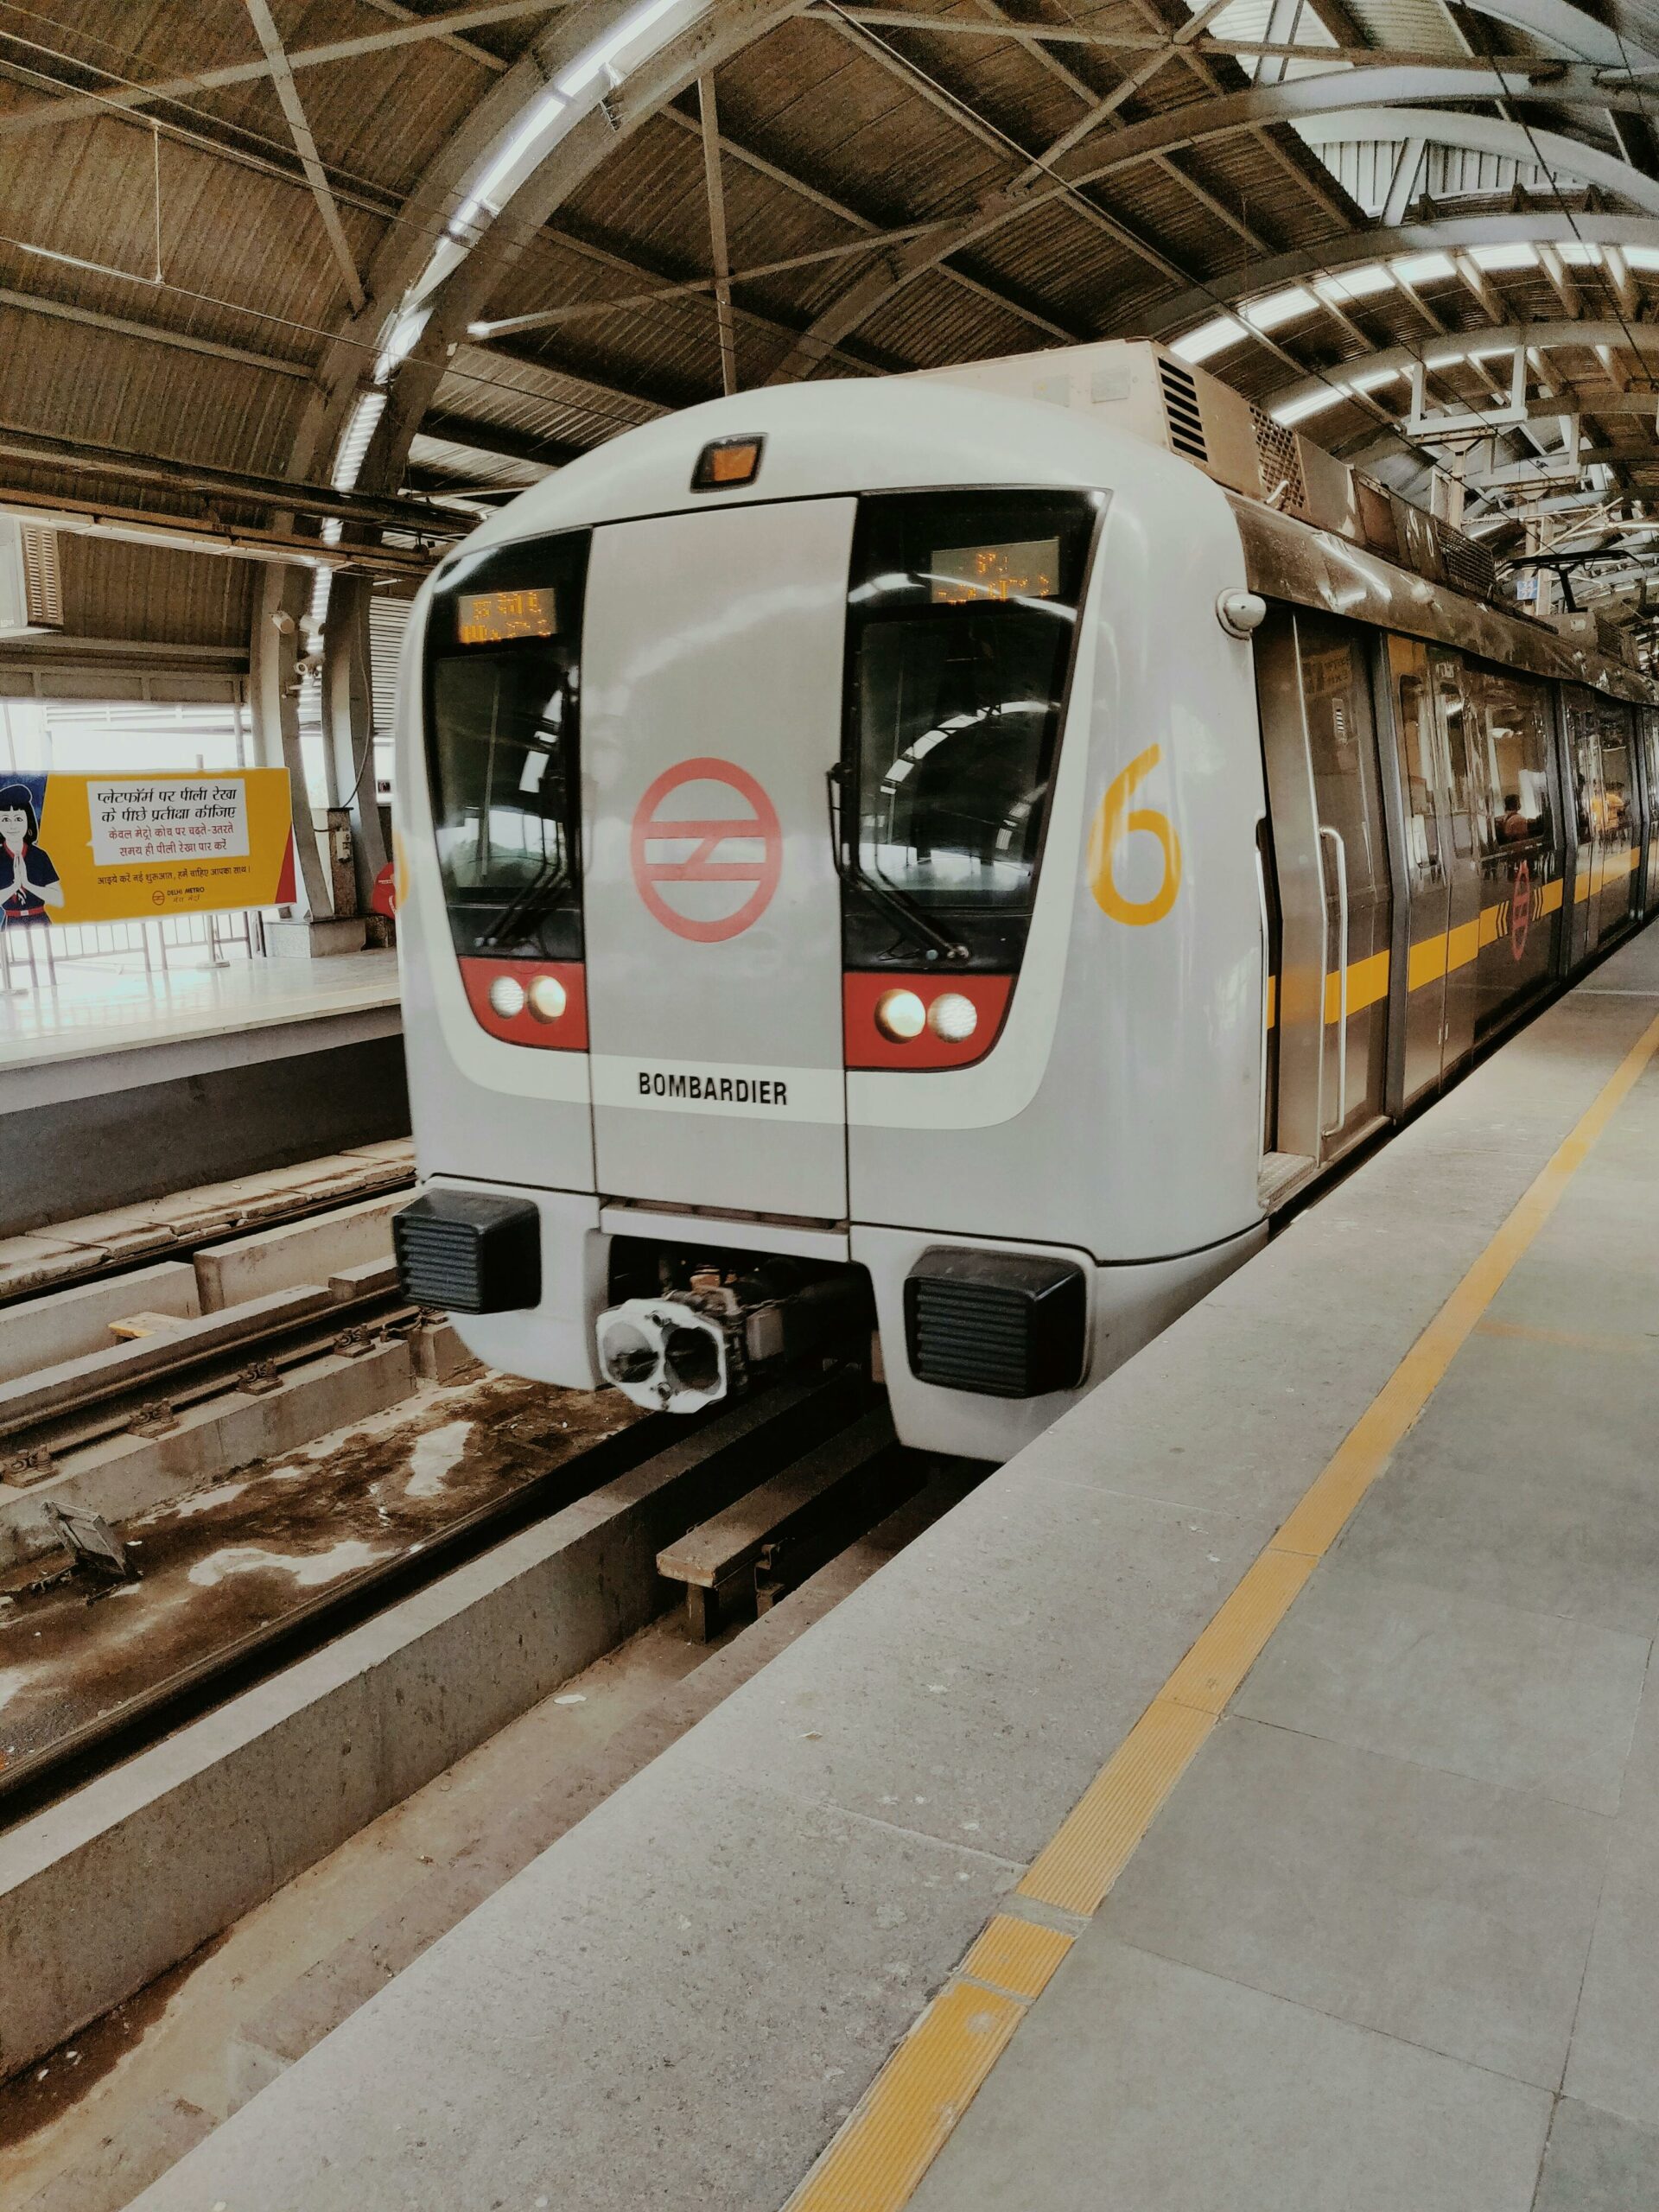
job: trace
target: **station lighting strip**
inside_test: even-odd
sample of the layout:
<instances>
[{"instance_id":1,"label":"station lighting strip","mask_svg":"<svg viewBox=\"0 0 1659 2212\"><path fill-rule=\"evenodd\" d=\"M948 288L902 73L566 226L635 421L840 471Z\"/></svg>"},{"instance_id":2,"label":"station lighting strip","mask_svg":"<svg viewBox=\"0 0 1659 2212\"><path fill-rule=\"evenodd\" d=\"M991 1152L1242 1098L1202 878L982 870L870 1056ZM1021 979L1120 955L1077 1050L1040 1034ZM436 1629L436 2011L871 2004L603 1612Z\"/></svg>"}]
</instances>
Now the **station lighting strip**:
<instances>
[{"instance_id":1,"label":"station lighting strip","mask_svg":"<svg viewBox=\"0 0 1659 2212\"><path fill-rule=\"evenodd\" d=\"M1206 321L1172 344L1170 351L1193 365L1205 363L1251 340L1325 309L1400 289L1459 279L1455 258L1446 252L1431 252L1397 257L1281 289ZM1319 390L1300 395L1269 410L1274 422L1288 426L1408 375L1402 367L1366 371L1345 379L1332 372ZM1599 266L1617 256L1632 270L1659 271L1659 246L1611 247L1571 240L1548 248L1567 267ZM1537 246L1527 242L1461 249L1471 265L1488 273L1541 267ZM1475 331L1464 344L1453 340L1424 350L1423 366L1432 371L1510 354L1510 345L1482 346Z\"/></svg>"},{"instance_id":2,"label":"station lighting strip","mask_svg":"<svg viewBox=\"0 0 1659 2212\"><path fill-rule=\"evenodd\" d=\"M587 46L550 85L543 86L498 135L463 188L461 199L421 271L383 322L372 383L355 399L335 450L330 480L336 491L353 492L387 401L390 382L416 346L429 319L435 293L467 257L552 150L592 110L613 94L632 72L712 9L715 0L642 0ZM306 622L314 639L325 622L332 584L333 569L317 566ZM323 522L321 536L326 543L338 543L344 526L333 519Z\"/></svg>"}]
</instances>

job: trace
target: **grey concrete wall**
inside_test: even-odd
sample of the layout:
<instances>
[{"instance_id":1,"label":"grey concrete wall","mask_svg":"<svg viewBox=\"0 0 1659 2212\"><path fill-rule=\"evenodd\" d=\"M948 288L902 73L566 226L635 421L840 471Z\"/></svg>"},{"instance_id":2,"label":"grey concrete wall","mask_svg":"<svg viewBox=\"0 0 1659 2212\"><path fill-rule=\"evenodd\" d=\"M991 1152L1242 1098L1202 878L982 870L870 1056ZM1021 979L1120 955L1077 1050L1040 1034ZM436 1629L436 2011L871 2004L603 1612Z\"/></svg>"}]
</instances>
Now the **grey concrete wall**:
<instances>
[{"instance_id":1,"label":"grey concrete wall","mask_svg":"<svg viewBox=\"0 0 1659 2212\"><path fill-rule=\"evenodd\" d=\"M17 1110L0 1118L6 1165L0 1177L0 1237L194 1186L292 1164L363 1143L409 1135L410 1125L401 1036L391 1036Z\"/></svg>"}]
</instances>

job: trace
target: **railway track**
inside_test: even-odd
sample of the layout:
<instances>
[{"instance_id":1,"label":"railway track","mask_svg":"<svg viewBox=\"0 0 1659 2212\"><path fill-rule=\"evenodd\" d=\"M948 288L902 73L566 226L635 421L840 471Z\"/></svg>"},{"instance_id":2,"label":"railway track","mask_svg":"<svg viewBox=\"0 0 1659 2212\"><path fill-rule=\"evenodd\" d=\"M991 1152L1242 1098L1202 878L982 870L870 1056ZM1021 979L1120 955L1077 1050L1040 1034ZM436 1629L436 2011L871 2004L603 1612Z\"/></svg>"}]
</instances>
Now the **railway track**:
<instances>
[{"instance_id":1,"label":"railway track","mask_svg":"<svg viewBox=\"0 0 1659 2212\"><path fill-rule=\"evenodd\" d=\"M295 1224L368 1199L413 1189L415 1176L412 1141L390 1141L130 1205L102 1214L40 1226L0 1238L0 1328L10 1306L169 1260L190 1260L229 1239Z\"/></svg>"},{"instance_id":2,"label":"railway track","mask_svg":"<svg viewBox=\"0 0 1659 2212\"><path fill-rule=\"evenodd\" d=\"M133 1641L145 1599L143 1579L130 1595L119 1586L41 1573L41 1560L13 1568L0 1614L0 1681L10 1654L28 1656L42 1635L62 1649L71 1675L91 1676L92 1688L83 1694L48 1688L14 1710L0 1735L21 1734L0 1768L0 1829L35 1811L413 1595L433 1587L479 1556L631 1475L660 1485L666 1475L677 1489L677 1503L658 1521L657 1549L696 1528L730 1514L794 1464L807 1465L837 1437L848 1472L865 1477L825 1503L814 1494L800 1552L802 1575L832 1554L920 1481L920 1468L900 1472L880 1395L851 1363L783 1381L752 1397L690 1421L636 1413L611 1393L600 1394L615 1425L570 1450L533 1437L515 1437L509 1471L491 1494L434 1524L392 1530L382 1554L308 1590L302 1573L283 1575L278 1603L257 1573L246 1580L256 1618L219 1624L207 1649L186 1645L171 1623L181 1584L177 1564L166 1557L181 1526L188 1538L200 1512L199 1494L188 1495L122 1532L147 1531L135 1555L143 1578L169 1571L166 1587L157 1587L164 1656L151 1675L137 1682L98 1659L105 1618L124 1652ZM295 1507L282 1486L294 1478L279 1468L271 1507L289 1535L274 1535L257 1518L237 1523L231 1566L263 1549L289 1570L304 1556L289 1559L273 1548L294 1540ZM213 1548L223 1533L206 1522L199 1556L182 1571L216 1601ZM311 1478L327 1520L340 1503L337 1460L317 1459ZM318 1351L318 1338L292 1331L264 1357L274 1368ZM180 1403L188 1391L211 1393L220 1381L181 1364L168 1378ZM121 1410L111 1402L73 1409L69 1421L107 1422ZM776 1552L768 1551L764 1606L779 1595ZM488 1377L483 1387L513 1393L512 1404L537 1387ZM389 1300L382 1319L389 1328L419 1318ZM755 1531L751 1556L759 1558L766 1529ZM538 1393L554 1402L576 1394Z\"/></svg>"}]
</instances>

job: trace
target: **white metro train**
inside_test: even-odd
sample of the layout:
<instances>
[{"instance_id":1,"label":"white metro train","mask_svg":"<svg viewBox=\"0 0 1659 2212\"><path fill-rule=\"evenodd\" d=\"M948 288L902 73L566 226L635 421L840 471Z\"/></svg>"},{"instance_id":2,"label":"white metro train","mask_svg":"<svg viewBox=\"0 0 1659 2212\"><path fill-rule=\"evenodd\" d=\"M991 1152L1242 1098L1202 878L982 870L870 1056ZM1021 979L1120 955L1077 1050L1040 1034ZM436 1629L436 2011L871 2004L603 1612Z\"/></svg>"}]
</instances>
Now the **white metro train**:
<instances>
[{"instance_id":1,"label":"white metro train","mask_svg":"<svg viewBox=\"0 0 1659 2212\"><path fill-rule=\"evenodd\" d=\"M1491 604L1480 550L1153 346L1113 344L986 364L941 375L756 390L630 431L514 501L446 559L420 594L406 650L397 744L398 911L409 1077L423 1192L396 1225L404 1284L494 1367L572 1387L615 1381L642 1403L690 1410L827 1330L874 1326L900 1439L946 1452L1006 1457L1257 1248L1275 1207L1426 1095L1659 899L1659 693L1624 662Z\"/></svg>"}]
</instances>

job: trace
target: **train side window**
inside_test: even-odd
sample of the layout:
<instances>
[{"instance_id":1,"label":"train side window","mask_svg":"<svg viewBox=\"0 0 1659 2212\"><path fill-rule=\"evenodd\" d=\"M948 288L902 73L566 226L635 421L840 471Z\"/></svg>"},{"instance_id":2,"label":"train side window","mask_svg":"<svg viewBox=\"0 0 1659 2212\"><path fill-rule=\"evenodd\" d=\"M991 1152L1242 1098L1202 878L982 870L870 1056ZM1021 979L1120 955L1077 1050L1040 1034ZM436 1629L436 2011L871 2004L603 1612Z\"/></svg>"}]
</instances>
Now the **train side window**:
<instances>
[{"instance_id":1,"label":"train side window","mask_svg":"<svg viewBox=\"0 0 1659 2212\"><path fill-rule=\"evenodd\" d=\"M1621 704L1605 700L1600 702L1600 746L1603 820L1602 835L1610 837L1629 837L1636 810L1631 753L1631 725L1630 710Z\"/></svg>"},{"instance_id":2,"label":"train side window","mask_svg":"<svg viewBox=\"0 0 1659 2212\"><path fill-rule=\"evenodd\" d=\"M428 626L425 681L428 748L434 827L453 940L459 953L575 960L582 957L577 761L580 645L588 537L585 531L464 557L434 594Z\"/></svg>"},{"instance_id":3,"label":"train side window","mask_svg":"<svg viewBox=\"0 0 1659 2212\"><path fill-rule=\"evenodd\" d=\"M1380 835L1381 815L1367 670L1354 633L1336 621L1305 613L1297 620L1304 708L1319 820L1341 835L1351 885L1372 885L1385 879L1386 860L1373 841Z\"/></svg>"},{"instance_id":4,"label":"train side window","mask_svg":"<svg viewBox=\"0 0 1659 2212\"><path fill-rule=\"evenodd\" d=\"M1483 853L1486 858L1528 858L1552 848L1554 835L1548 775L1550 744L1547 694L1542 685L1510 671L1472 665L1465 669L1471 775L1479 791Z\"/></svg>"},{"instance_id":5,"label":"train side window","mask_svg":"<svg viewBox=\"0 0 1659 2212\"><path fill-rule=\"evenodd\" d=\"M1439 830L1435 794L1426 674L1408 665L1397 672L1399 729L1409 860L1420 868L1433 868L1439 863ZM1421 650L1390 641L1397 663L1402 652L1421 660Z\"/></svg>"},{"instance_id":6,"label":"train side window","mask_svg":"<svg viewBox=\"0 0 1659 2212\"><path fill-rule=\"evenodd\" d=\"M1575 690L1566 695L1577 841L1582 845L1600 834L1603 817L1599 749L1595 701L1592 696Z\"/></svg>"},{"instance_id":7,"label":"train side window","mask_svg":"<svg viewBox=\"0 0 1659 2212\"><path fill-rule=\"evenodd\" d=\"M1435 672L1451 782L1451 816L1453 850L1457 855L1468 855L1474 852L1474 797L1471 782L1462 671L1456 662L1437 657Z\"/></svg>"}]
</instances>

